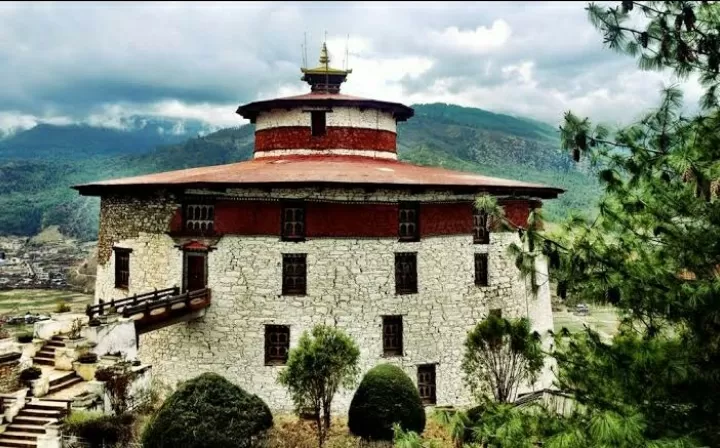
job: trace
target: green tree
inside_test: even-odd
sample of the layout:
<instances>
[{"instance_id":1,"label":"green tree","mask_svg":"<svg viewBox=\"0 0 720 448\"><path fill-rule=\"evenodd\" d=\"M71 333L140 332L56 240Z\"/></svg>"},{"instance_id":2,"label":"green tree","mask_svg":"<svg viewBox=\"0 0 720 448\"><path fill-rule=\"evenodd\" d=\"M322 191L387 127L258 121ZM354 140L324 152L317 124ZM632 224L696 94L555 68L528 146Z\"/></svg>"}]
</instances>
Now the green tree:
<instances>
[{"instance_id":1,"label":"green tree","mask_svg":"<svg viewBox=\"0 0 720 448\"><path fill-rule=\"evenodd\" d=\"M544 358L539 334L530 330L529 320L525 318L510 320L491 314L468 333L465 343L465 353L462 366L468 386L478 396L485 396L489 390L497 402L507 402L515 398L519 386L525 381L533 381L543 365Z\"/></svg>"},{"instance_id":2,"label":"green tree","mask_svg":"<svg viewBox=\"0 0 720 448\"><path fill-rule=\"evenodd\" d=\"M286 368L281 373L278 379L279 383L287 387L298 410L312 409L316 419L316 425L319 445L322 446L331 424L331 404L336 393L341 386L348 388L354 386L358 371L359 349L352 339L339 329L323 325L313 327L312 333L304 332L299 341L298 346L290 351Z\"/></svg>"},{"instance_id":3,"label":"green tree","mask_svg":"<svg viewBox=\"0 0 720 448\"><path fill-rule=\"evenodd\" d=\"M547 252L560 259L556 274L559 295L596 303L611 303L619 308L623 316L620 334L608 344L592 331L572 335L566 332L556 336L560 388L573 394L579 408L549 439L549 446L591 446L599 432L624 441L613 446L683 446L694 443L704 446L720 446L720 308L717 301L720 290L717 268L720 264L720 204L717 197L720 175L720 117L717 94L720 71L720 7L716 2L696 1L641 2L625 1L605 8L592 4L587 8L591 22L602 32L609 48L637 58L641 69L670 71L680 78L697 77L704 89L699 114L689 118L683 116L682 91L675 87L664 88L659 106L636 123L613 132L568 112L561 127L562 145L578 160L589 155L605 191L595 220L572 219L568 224L564 241L547 241ZM635 422L633 431L618 422Z\"/></svg>"}]
</instances>

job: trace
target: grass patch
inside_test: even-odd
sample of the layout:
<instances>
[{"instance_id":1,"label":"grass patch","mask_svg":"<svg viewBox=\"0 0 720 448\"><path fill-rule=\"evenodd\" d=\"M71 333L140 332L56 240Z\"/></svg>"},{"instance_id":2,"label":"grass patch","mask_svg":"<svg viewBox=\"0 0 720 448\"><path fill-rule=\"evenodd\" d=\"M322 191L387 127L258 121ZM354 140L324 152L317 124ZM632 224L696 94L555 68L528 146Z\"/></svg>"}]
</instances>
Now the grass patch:
<instances>
[{"instance_id":1,"label":"grass patch","mask_svg":"<svg viewBox=\"0 0 720 448\"><path fill-rule=\"evenodd\" d=\"M53 313L57 303L61 301L71 306L72 311L77 312L83 312L86 305L91 303L93 299L93 295L77 293L73 291L34 289L19 289L15 290L0 291L0 315L10 314L11 315L21 315L27 312L33 313L46 314Z\"/></svg>"}]
</instances>

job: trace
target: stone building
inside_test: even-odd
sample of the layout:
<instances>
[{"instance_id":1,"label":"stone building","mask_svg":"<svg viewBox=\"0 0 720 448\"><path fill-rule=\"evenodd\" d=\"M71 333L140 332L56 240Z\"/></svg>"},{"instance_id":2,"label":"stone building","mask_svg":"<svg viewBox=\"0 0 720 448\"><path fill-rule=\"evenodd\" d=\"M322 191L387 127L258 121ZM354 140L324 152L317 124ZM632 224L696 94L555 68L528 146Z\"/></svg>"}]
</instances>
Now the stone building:
<instances>
[{"instance_id":1,"label":"stone building","mask_svg":"<svg viewBox=\"0 0 720 448\"><path fill-rule=\"evenodd\" d=\"M319 323L337 325L360 345L362 373L381 362L397 363L416 382L427 404L464 405L473 400L462 379L461 364L465 334L491 311L510 317L529 316L536 331L552 329L551 299L546 281L534 294L507 254L508 245L519 242L517 232L496 232L488 226L486 216L474 209L473 200L483 192L497 197L511 223L523 227L532 208L541 207L541 200L555 198L562 190L534 184L409 164L396 160L397 124L413 117L413 109L402 104L355 97L339 93L349 71L330 68L325 47L318 68L303 70L303 80L311 85L311 93L241 105L236 112L256 125L254 157L249 161L106 181L74 187L83 195L101 196L96 300L127 305L126 315L138 313L140 359L153 365L154 376L172 384L207 371L217 372L264 399L275 410L291 410L292 401L275 379L301 334ZM347 409L353 391L341 393L334 403L339 411ZM539 280L547 273L546 265L539 261ZM182 307L189 307L192 319L182 319ZM173 305L155 307L153 300Z\"/></svg>"}]
</instances>

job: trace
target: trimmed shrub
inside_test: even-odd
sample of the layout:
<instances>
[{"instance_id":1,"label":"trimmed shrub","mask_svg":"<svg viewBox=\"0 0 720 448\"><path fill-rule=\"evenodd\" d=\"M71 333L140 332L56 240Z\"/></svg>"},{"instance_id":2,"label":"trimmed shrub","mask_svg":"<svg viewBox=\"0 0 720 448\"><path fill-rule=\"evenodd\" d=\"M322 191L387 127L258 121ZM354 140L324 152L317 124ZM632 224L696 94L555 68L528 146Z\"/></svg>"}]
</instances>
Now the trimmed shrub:
<instances>
[{"instance_id":1,"label":"trimmed shrub","mask_svg":"<svg viewBox=\"0 0 720 448\"><path fill-rule=\"evenodd\" d=\"M381 364L368 371L362 380L352 400L349 411L348 424L350 431L357 436L367 439L382 440L393 440L394 431L393 426L396 422L403 431L411 431L421 434L425 428L426 417L422 402L417 389L411 380L399 367L388 364Z\"/></svg>"},{"instance_id":2,"label":"trimmed shrub","mask_svg":"<svg viewBox=\"0 0 720 448\"><path fill-rule=\"evenodd\" d=\"M42 371L40 368L32 366L25 369L21 371L20 375L20 379L25 382L26 382L38 379L42 376Z\"/></svg>"},{"instance_id":3,"label":"trimmed shrub","mask_svg":"<svg viewBox=\"0 0 720 448\"><path fill-rule=\"evenodd\" d=\"M63 313L71 311L71 309L70 305L69 305L64 302L60 301L59 303L58 301L55 307L55 312L58 313Z\"/></svg>"},{"instance_id":4,"label":"trimmed shrub","mask_svg":"<svg viewBox=\"0 0 720 448\"><path fill-rule=\"evenodd\" d=\"M98 359L97 354L91 352L87 352L82 354L78 357L78 361L83 364L92 364L96 363Z\"/></svg>"},{"instance_id":5,"label":"trimmed shrub","mask_svg":"<svg viewBox=\"0 0 720 448\"><path fill-rule=\"evenodd\" d=\"M17 338L18 342L23 343L27 343L32 342L34 338L32 333L22 333L17 336Z\"/></svg>"},{"instance_id":6,"label":"trimmed shrub","mask_svg":"<svg viewBox=\"0 0 720 448\"><path fill-rule=\"evenodd\" d=\"M143 434L143 448L192 448L233 447L243 448L261 445L266 432L274 423L268 406L258 397L250 394L217 374L206 373L182 384L164 403Z\"/></svg>"},{"instance_id":7,"label":"trimmed shrub","mask_svg":"<svg viewBox=\"0 0 720 448\"><path fill-rule=\"evenodd\" d=\"M99 412L93 412L73 411L66 419L63 426L64 432L81 438L81 441L87 443L90 448L104 448L110 446L124 446L133 440L133 424L135 420L134 416L130 414L125 414L118 416L112 416L103 414Z\"/></svg>"}]
</instances>

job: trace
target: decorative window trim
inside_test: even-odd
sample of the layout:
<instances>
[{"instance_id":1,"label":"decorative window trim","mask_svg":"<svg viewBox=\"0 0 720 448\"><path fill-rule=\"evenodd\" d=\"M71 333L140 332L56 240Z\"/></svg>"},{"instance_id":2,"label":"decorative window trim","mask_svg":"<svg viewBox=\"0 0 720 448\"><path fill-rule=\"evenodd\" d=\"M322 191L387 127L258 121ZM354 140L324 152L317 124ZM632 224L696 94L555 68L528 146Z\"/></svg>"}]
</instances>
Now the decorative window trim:
<instances>
[{"instance_id":1,"label":"decorative window trim","mask_svg":"<svg viewBox=\"0 0 720 448\"><path fill-rule=\"evenodd\" d=\"M382 328L383 350L383 357L400 357L404 356L404 343L403 338L404 334L403 323L403 315L387 315L382 317ZM392 343L388 343L394 339L396 340Z\"/></svg>"},{"instance_id":2,"label":"decorative window trim","mask_svg":"<svg viewBox=\"0 0 720 448\"><path fill-rule=\"evenodd\" d=\"M489 226L490 219L487 213L476 208L473 208L473 244L490 244L490 224Z\"/></svg>"},{"instance_id":3,"label":"decorative window trim","mask_svg":"<svg viewBox=\"0 0 720 448\"><path fill-rule=\"evenodd\" d=\"M281 208L281 227L280 232L282 241L291 241L298 242L305 241L306 237L306 204L302 201L283 201ZM294 230L298 225L301 231L299 235L294 232L291 233L287 231L287 225L292 225ZM293 220L287 220L289 212L293 214ZM299 221L297 216L298 210L301 215Z\"/></svg>"},{"instance_id":4,"label":"decorative window trim","mask_svg":"<svg viewBox=\"0 0 720 448\"><path fill-rule=\"evenodd\" d=\"M395 255L395 273L396 295L414 294L418 293L417 255L417 252L397 252ZM411 266L415 273L410 273L410 281L402 282L404 272L399 272L403 266L403 263L407 263L410 262Z\"/></svg>"},{"instance_id":5,"label":"decorative window trim","mask_svg":"<svg viewBox=\"0 0 720 448\"><path fill-rule=\"evenodd\" d=\"M477 286L484 287L489 286L489 253L474 253L474 262L475 284Z\"/></svg>"},{"instance_id":6,"label":"decorative window trim","mask_svg":"<svg viewBox=\"0 0 720 448\"><path fill-rule=\"evenodd\" d=\"M291 296L303 296L307 295L307 254L293 253L282 254L283 259L282 264L282 295ZM303 271L301 274L288 272L292 269L291 260L302 260L301 264ZM294 278L300 277L302 282L294 281L295 285L291 285L291 277ZM302 286L296 286L299 282Z\"/></svg>"},{"instance_id":7,"label":"decorative window trim","mask_svg":"<svg viewBox=\"0 0 720 448\"><path fill-rule=\"evenodd\" d=\"M415 242L420 241L420 202L399 202L398 209L398 239L402 242Z\"/></svg>"},{"instance_id":8,"label":"decorative window trim","mask_svg":"<svg viewBox=\"0 0 720 448\"><path fill-rule=\"evenodd\" d=\"M418 391L424 406L437 405L437 373L436 364L431 363L429 364L421 364L417 366L417 375Z\"/></svg>"},{"instance_id":9,"label":"decorative window trim","mask_svg":"<svg viewBox=\"0 0 720 448\"><path fill-rule=\"evenodd\" d=\"M288 325L266 324L264 330L264 362L266 366L272 366L285 365L287 362L290 345L290 326ZM273 349L284 349L284 355L280 356L272 354ZM282 334L284 338L283 342L278 340L274 341L271 340L273 334L277 336Z\"/></svg>"},{"instance_id":10,"label":"decorative window trim","mask_svg":"<svg viewBox=\"0 0 720 448\"><path fill-rule=\"evenodd\" d=\"M125 290L129 289L130 267L130 255L133 249L125 248L114 247L113 250L115 258L115 288ZM122 268L120 262L120 257L127 257L127 265L125 270L120 269ZM123 279L123 272L126 272Z\"/></svg>"},{"instance_id":11,"label":"decorative window trim","mask_svg":"<svg viewBox=\"0 0 720 448\"><path fill-rule=\"evenodd\" d=\"M193 201L182 204L182 232L187 234L198 235L215 235L215 203L206 201ZM197 214L197 219L194 215L190 220L190 213Z\"/></svg>"}]
</instances>

